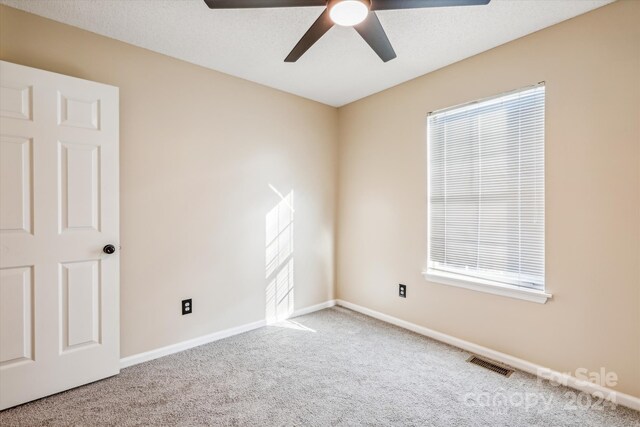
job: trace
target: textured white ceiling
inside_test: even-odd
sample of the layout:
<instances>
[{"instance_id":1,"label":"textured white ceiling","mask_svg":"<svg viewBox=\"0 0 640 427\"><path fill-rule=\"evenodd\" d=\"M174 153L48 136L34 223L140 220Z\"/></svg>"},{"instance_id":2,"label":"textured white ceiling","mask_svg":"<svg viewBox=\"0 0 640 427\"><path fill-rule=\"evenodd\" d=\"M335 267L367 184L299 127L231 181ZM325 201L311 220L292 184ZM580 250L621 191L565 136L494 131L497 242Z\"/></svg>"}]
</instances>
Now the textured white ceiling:
<instances>
[{"instance_id":1,"label":"textured white ceiling","mask_svg":"<svg viewBox=\"0 0 640 427\"><path fill-rule=\"evenodd\" d=\"M237 10L210 10L202 0L0 0L4 4L174 57L334 106L341 106L486 50L612 2L614 0L493 0L489 5L392 11L379 11L378 15L397 54L397 58L384 64L353 29L335 26L326 34L296 63L283 63L284 58L324 9L320 7Z\"/></svg>"}]
</instances>

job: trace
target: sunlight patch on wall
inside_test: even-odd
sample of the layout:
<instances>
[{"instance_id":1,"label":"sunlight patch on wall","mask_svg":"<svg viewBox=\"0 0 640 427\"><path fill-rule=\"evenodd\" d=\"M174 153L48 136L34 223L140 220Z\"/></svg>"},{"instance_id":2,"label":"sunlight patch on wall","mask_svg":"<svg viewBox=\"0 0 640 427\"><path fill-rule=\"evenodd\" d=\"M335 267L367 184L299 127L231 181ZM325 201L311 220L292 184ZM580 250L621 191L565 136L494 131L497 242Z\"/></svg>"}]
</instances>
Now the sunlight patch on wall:
<instances>
[{"instance_id":1,"label":"sunlight patch on wall","mask_svg":"<svg viewBox=\"0 0 640 427\"><path fill-rule=\"evenodd\" d=\"M281 201L266 214L266 249L265 264L267 284L266 289L266 298L265 317L268 323L272 323L284 320L292 314L294 309L294 272L293 249L294 204L293 189L285 196L270 184L269 186L279 197Z\"/></svg>"}]
</instances>

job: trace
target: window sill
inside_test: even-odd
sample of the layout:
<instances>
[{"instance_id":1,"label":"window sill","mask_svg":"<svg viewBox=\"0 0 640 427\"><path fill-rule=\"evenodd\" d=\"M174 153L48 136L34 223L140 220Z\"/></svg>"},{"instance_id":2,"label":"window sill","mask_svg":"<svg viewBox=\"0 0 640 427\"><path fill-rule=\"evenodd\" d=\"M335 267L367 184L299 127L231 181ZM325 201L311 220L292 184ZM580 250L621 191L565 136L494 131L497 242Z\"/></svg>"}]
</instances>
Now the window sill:
<instances>
[{"instance_id":1,"label":"window sill","mask_svg":"<svg viewBox=\"0 0 640 427\"><path fill-rule=\"evenodd\" d=\"M543 291L528 289L516 286L513 286L481 279L475 279L471 280L467 277L439 271L429 270L422 273L425 279L430 282L452 286L503 296L544 304L548 299L552 298L552 295Z\"/></svg>"}]
</instances>

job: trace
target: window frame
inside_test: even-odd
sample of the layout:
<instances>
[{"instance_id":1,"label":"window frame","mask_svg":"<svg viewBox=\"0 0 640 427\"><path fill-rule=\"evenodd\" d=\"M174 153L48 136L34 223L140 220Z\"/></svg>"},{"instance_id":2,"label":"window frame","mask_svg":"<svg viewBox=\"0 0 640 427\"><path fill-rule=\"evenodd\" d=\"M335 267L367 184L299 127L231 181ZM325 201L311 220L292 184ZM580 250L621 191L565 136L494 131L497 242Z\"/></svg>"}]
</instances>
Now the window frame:
<instances>
[{"instance_id":1,"label":"window frame","mask_svg":"<svg viewBox=\"0 0 640 427\"><path fill-rule=\"evenodd\" d=\"M536 84L465 103L429 112L426 119L426 131L427 197L427 254L426 267L422 273L427 282L451 286L497 295L544 304L553 296L546 291L546 279L542 289L529 288L512 283L507 280L503 282L481 277L481 275L466 275L453 269L437 269L432 267L431 250L431 166L431 126L429 126L429 117L434 114L464 108L482 102L488 101L531 89L541 86L545 86L545 82L540 82Z\"/></svg>"}]
</instances>

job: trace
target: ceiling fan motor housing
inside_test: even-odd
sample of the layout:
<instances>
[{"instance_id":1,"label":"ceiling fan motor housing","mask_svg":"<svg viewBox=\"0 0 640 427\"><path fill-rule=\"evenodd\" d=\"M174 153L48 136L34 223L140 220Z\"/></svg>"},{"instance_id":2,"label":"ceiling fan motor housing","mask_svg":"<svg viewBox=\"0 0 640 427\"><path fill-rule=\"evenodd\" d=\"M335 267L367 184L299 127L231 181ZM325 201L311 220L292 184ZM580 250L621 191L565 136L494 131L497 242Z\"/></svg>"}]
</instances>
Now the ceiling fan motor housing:
<instances>
[{"instance_id":1,"label":"ceiling fan motor housing","mask_svg":"<svg viewBox=\"0 0 640 427\"><path fill-rule=\"evenodd\" d=\"M338 25L345 26L353 26L358 24L366 18L371 8L371 0L328 0L327 5L327 10L333 22Z\"/></svg>"},{"instance_id":2,"label":"ceiling fan motor housing","mask_svg":"<svg viewBox=\"0 0 640 427\"><path fill-rule=\"evenodd\" d=\"M343 2L348 0L328 0L327 3L327 7L329 10L337 3ZM351 0L354 1L358 1L365 4L368 7L366 8L370 8L371 4L371 0Z\"/></svg>"}]
</instances>

